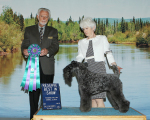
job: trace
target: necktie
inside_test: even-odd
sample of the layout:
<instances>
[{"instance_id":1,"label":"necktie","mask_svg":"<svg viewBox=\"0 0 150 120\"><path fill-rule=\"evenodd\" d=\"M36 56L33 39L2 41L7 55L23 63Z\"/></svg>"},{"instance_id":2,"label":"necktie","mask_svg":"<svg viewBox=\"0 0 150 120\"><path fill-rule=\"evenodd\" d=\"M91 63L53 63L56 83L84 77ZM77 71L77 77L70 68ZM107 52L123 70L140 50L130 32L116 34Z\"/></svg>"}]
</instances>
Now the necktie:
<instances>
[{"instance_id":1,"label":"necktie","mask_svg":"<svg viewBox=\"0 0 150 120\"><path fill-rule=\"evenodd\" d=\"M40 43L42 43L43 37L43 28L40 28Z\"/></svg>"},{"instance_id":2,"label":"necktie","mask_svg":"<svg viewBox=\"0 0 150 120\"><path fill-rule=\"evenodd\" d=\"M86 53L86 57L89 57L94 55L93 50L92 40L90 40L89 43L88 48Z\"/></svg>"}]
</instances>

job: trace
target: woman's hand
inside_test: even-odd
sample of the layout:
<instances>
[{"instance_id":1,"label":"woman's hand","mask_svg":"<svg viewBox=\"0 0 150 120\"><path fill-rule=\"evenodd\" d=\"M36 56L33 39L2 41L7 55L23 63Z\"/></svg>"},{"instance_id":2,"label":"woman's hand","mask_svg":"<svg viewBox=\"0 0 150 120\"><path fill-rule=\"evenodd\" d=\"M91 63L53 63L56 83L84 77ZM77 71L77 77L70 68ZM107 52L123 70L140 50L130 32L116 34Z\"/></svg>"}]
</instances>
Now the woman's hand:
<instances>
[{"instance_id":1,"label":"woman's hand","mask_svg":"<svg viewBox=\"0 0 150 120\"><path fill-rule=\"evenodd\" d=\"M124 69L118 66L117 67L119 71L120 74L121 69Z\"/></svg>"}]
</instances>

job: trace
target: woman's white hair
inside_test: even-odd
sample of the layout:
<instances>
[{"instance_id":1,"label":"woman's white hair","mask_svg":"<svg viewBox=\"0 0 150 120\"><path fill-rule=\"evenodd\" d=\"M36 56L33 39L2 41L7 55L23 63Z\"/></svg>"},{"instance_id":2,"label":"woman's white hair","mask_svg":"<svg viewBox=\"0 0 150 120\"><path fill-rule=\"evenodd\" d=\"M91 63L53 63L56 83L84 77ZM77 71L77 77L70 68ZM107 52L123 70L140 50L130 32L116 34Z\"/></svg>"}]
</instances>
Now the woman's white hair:
<instances>
[{"instance_id":1,"label":"woman's white hair","mask_svg":"<svg viewBox=\"0 0 150 120\"><path fill-rule=\"evenodd\" d=\"M51 18L51 14L49 9L45 8L39 8L37 13L38 17L41 11L47 11L49 14L49 20Z\"/></svg>"},{"instance_id":2,"label":"woman's white hair","mask_svg":"<svg viewBox=\"0 0 150 120\"><path fill-rule=\"evenodd\" d=\"M83 19L80 23L81 30L82 29L87 27L91 27L91 28L95 27L94 32L96 28L96 23L94 21L91 17L87 17Z\"/></svg>"}]
</instances>

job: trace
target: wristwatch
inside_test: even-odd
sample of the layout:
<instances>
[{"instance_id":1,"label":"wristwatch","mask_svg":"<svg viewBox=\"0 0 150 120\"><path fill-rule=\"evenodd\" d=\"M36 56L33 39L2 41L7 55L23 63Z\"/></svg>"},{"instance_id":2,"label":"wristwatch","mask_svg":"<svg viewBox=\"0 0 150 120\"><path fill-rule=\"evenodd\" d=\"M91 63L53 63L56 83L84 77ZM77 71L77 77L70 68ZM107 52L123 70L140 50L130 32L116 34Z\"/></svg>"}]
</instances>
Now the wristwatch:
<instances>
[{"instance_id":1,"label":"wristwatch","mask_svg":"<svg viewBox=\"0 0 150 120\"><path fill-rule=\"evenodd\" d=\"M26 58L28 58L28 56L23 56Z\"/></svg>"},{"instance_id":2,"label":"wristwatch","mask_svg":"<svg viewBox=\"0 0 150 120\"><path fill-rule=\"evenodd\" d=\"M45 56L49 57L49 53Z\"/></svg>"},{"instance_id":3,"label":"wristwatch","mask_svg":"<svg viewBox=\"0 0 150 120\"><path fill-rule=\"evenodd\" d=\"M49 50L46 56L49 57Z\"/></svg>"}]
</instances>

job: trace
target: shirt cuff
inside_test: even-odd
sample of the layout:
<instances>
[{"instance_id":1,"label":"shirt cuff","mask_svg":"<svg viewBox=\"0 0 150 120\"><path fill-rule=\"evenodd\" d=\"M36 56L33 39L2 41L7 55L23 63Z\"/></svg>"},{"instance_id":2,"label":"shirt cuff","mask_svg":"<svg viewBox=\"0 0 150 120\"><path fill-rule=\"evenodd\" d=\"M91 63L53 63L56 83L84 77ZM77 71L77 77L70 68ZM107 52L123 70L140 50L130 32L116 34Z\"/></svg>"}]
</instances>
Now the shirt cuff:
<instances>
[{"instance_id":1,"label":"shirt cuff","mask_svg":"<svg viewBox=\"0 0 150 120\"><path fill-rule=\"evenodd\" d=\"M112 62L114 63L111 63L111 67L113 65L117 65L116 62Z\"/></svg>"},{"instance_id":2,"label":"shirt cuff","mask_svg":"<svg viewBox=\"0 0 150 120\"><path fill-rule=\"evenodd\" d=\"M28 56L25 56L25 58L28 58Z\"/></svg>"}]
</instances>

